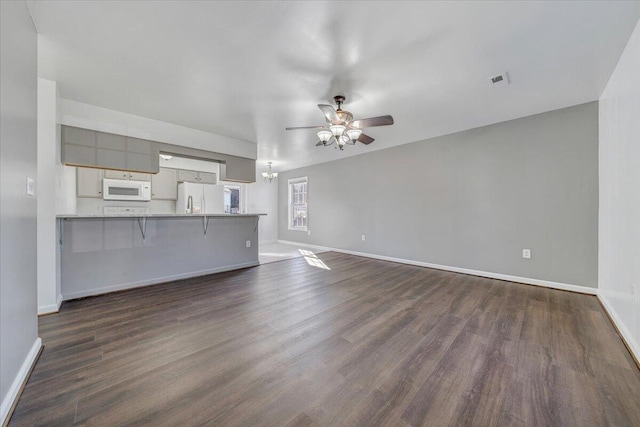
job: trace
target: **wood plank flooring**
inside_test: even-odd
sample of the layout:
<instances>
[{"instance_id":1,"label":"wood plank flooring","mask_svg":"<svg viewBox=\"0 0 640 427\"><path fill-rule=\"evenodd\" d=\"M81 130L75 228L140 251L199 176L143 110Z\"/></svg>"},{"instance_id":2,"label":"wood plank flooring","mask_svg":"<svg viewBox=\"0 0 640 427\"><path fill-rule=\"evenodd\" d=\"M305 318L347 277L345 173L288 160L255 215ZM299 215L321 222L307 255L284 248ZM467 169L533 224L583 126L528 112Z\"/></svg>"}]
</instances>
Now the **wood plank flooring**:
<instances>
[{"instance_id":1,"label":"wood plank flooring","mask_svg":"<svg viewBox=\"0 0 640 427\"><path fill-rule=\"evenodd\" d=\"M64 303L59 314L39 318L39 328L45 347L11 419L10 426L60 425L249 426L358 426L381 425L408 426L510 425L523 426L640 426L640 373L595 297L329 252L313 257L294 259L242 270L169 283Z\"/></svg>"}]
</instances>

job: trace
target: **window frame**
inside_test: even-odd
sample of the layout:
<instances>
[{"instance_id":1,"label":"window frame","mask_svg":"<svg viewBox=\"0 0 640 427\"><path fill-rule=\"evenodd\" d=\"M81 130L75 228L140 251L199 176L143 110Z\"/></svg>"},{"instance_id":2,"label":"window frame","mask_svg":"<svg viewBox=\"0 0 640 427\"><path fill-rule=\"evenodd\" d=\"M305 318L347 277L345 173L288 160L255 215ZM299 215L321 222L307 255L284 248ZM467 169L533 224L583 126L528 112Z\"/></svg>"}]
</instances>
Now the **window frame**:
<instances>
[{"instance_id":1,"label":"window frame","mask_svg":"<svg viewBox=\"0 0 640 427\"><path fill-rule=\"evenodd\" d=\"M231 187L239 189L239 208L238 206L239 211L238 213L246 213L246 204L245 189L242 183L227 181L220 181L219 184L222 185L225 191L227 190L227 187ZM230 208L228 212L225 204L225 212L230 214Z\"/></svg>"},{"instance_id":2,"label":"window frame","mask_svg":"<svg viewBox=\"0 0 640 427\"><path fill-rule=\"evenodd\" d=\"M288 230L295 231L308 231L309 225L309 185L308 176L293 178L288 180L287 184L288 192ZM306 185L305 197L306 201L304 204L306 208L306 224L303 226L294 226L293 221L293 213L294 209L293 196L293 185L302 183L305 183Z\"/></svg>"}]
</instances>

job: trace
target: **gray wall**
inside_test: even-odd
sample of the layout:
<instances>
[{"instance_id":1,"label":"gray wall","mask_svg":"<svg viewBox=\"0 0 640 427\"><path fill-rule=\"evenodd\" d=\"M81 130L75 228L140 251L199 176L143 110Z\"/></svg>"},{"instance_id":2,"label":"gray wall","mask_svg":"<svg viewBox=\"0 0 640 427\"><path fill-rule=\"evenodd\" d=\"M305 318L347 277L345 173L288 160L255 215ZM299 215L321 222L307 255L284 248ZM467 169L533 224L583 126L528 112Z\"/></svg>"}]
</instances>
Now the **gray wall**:
<instances>
[{"instance_id":1,"label":"gray wall","mask_svg":"<svg viewBox=\"0 0 640 427\"><path fill-rule=\"evenodd\" d=\"M279 239L287 240L449 266L592 287L597 287L598 145L598 103L594 102L470 130L282 173L279 185ZM308 175L310 237L304 232L287 230L287 179ZM532 260L522 259L522 248L532 249ZM361 241L361 234L366 234L366 241Z\"/></svg>"},{"instance_id":2,"label":"gray wall","mask_svg":"<svg viewBox=\"0 0 640 427\"><path fill-rule=\"evenodd\" d=\"M36 260L36 198L27 198L25 191L27 175L36 179L36 127L37 83L36 79L37 55L37 37L25 3L0 1L0 91L2 95L0 101L0 396L3 400L37 337Z\"/></svg>"},{"instance_id":3,"label":"gray wall","mask_svg":"<svg viewBox=\"0 0 640 427\"><path fill-rule=\"evenodd\" d=\"M146 221L146 241L143 241L137 218L80 218L63 220L63 246L60 259L62 296L65 300L168 281L190 276L194 276L258 265L258 233L256 227L257 216L209 217L206 238L203 231L203 221L201 217L152 217ZM250 249L246 247L246 240L251 241Z\"/></svg>"}]
</instances>

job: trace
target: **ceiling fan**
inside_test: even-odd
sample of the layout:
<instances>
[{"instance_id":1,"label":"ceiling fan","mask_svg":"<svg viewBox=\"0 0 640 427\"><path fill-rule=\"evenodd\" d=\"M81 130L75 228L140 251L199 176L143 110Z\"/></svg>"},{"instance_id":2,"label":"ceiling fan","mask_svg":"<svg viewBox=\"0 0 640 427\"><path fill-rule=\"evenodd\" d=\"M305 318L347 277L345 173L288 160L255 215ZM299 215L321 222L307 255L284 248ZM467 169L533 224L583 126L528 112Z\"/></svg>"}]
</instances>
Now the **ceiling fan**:
<instances>
[{"instance_id":1,"label":"ceiling fan","mask_svg":"<svg viewBox=\"0 0 640 427\"><path fill-rule=\"evenodd\" d=\"M391 125L395 123L391 115L387 115L357 120L353 120L353 113L340 109L345 100L345 96L338 95L333 98L337 105L337 109L327 104L318 104L318 108L322 111L328 124L324 126L288 127L285 130L310 129L319 129L317 135L320 140L315 146L330 146L335 142L338 149L343 150L346 144L355 145L358 141L368 146L375 139L363 133L363 128Z\"/></svg>"}]
</instances>

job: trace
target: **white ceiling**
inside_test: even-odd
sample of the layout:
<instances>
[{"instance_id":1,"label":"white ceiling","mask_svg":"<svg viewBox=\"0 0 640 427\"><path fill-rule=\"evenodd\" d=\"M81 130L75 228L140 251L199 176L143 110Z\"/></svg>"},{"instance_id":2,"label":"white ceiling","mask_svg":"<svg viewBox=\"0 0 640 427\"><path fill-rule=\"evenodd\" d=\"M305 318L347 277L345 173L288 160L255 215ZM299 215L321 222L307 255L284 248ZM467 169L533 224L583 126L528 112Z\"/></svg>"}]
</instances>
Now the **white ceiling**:
<instances>
[{"instance_id":1,"label":"white ceiling","mask_svg":"<svg viewBox=\"0 0 640 427\"><path fill-rule=\"evenodd\" d=\"M58 81L61 97L258 143L259 170L266 169L266 161L273 161L275 172L322 162L598 99L640 15L640 2L588 1L550 2L412 2L390 1L356 2L278 2L130 1L126 2L34 1L28 3L39 34L39 77ZM392 114L396 125L365 130L377 140L371 145L348 146L342 151L316 146L315 131L284 131L285 126L323 125L323 117L315 104L330 103L334 94L343 94L348 98L344 107L358 118ZM512 84L499 89L490 87L489 77L507 70Z\"/></svg>"}]
</instances>

